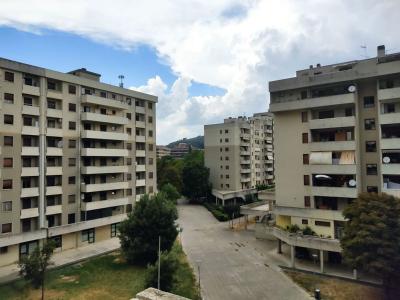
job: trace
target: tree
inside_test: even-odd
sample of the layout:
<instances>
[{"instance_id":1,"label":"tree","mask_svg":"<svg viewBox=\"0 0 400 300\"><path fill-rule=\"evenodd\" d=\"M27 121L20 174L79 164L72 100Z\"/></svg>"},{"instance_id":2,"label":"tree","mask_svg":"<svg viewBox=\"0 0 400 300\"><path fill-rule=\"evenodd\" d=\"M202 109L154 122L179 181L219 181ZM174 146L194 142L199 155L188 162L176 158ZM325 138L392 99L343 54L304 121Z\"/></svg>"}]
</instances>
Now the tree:
<instances>
[{"instance_id":1,"label":"tree","mask_svg":"<svg viewBox=\"0 0 400 300\"><path fill-rule=\"evenodd\" d=\"M162 158L157 161L157 179L158 187L160 188L166 184L170 183L181 193L182 187L182 179L181 175L182 173L183 161L168 156Z\"/></svg>"},{"instance_id":2,"label":"tree","mask_svg":"<svg viewBox=\"0 0 400 300\"><path fill-rule=\"evenodd\" d=\"M386 194L366 193L358 195L360 196L344 210L343 214L348 221L345 225L344 234L341 240L342 252L344 259L351 267L365 271L381 277L383 283L386 289L386 294L389 300L392 293L395 292L392 288L398 285L399 279L398 270L400 266L400 199Z\"/></svg>"},{"instance_id":3,"label":"tree","mask_svg":"<svg viewBox=\"0 0 400 300\"><path fill-rule=\"evenodd\" d=\"M19 264L20 269L19 273L24 279L30 281L33 287L37 289L41 286L42 292L41 300L45 299L44 298L44 291L45 277L48 266L51 264L50 261L52 255L55 248L54 242L48 239L43 245L41 249L37 246L32 253L22 258Z\"/></svg>"},{"instance_id":4,"label":"tree","mask_svg":"<svg viewBox=\"0 0 400 300\"><path fill-rule=\"evenodd\" d=\"M180 194L175 187L171 184L167 183L168 184L163 185L160 190L159 192L164 194L166 198L167 199L171 201L175 204L177 203L177 201L181 196Z\"/></svg>"},{"instance_id":5,"label":"tree","mask_svg":"<svg viewBox=\"0 0 400 300\"><path fill-rule=\"evenodd\" d=\"M162 291L171 292L174 284L176 281L176 271L179 266L179 260L175 251L171 251L169 252L162 252L160 259L160 288ZM152 265L148 265L147 270L145 281L147 287L151 287L158 288L158 261Z\"/></svg>"},{"instance_id":6,"label":"tree","mask_svg":"<svg viewBox=\"0 0 400 300\"><path fill-rule=\"evenodd\" d=\"M199 198L208 196L211 190L211 185L209 181L209 169L204 166L204 155L203 151L193 151L184 157L184 166L182 171L183 185L182 193L190 199L194 200Z\"/></svg>"},{"instance_id":7,"label":"tree","mask_svg":"<svg viewBox=\"0 0 400 300\"><path fill-rule=\"evenodd\" d=\"M119 225L121 247L123 254L129 263L145 265L149 263L154 263L158 256L158 237L161 236L161 250L166 252L170 250L178 234L175 222L177 218L177 213L176 206L170 201L168 201L163 193L159 193L151 198L147 195L143 196L136 204L134 211Z\"/></svg>"}]
</instances>

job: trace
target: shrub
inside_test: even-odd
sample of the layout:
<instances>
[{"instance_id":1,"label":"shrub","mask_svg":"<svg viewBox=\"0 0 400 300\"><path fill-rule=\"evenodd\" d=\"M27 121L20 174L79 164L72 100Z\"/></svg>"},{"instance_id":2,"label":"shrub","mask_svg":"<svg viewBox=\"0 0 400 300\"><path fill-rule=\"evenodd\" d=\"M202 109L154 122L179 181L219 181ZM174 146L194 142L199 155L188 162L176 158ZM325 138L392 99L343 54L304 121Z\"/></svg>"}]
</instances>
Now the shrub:
<instances>
[{"instance_id":1,"label":"shrub","mask_svg":"<svg viewBox=\"0 0 400 300\"><path fill-rule=\"evenodd\" d=\"M291 224L291 225L286 227L288 232L293 233L297 233L300 229L298 225L296 224Z\"/></svg>"},{"instance_id":2,"label":"shrub","mask_svg":"<svg viewBox=\"0 0 400 300\"><path fill-rule=\"evenodd\" d=\"M303 235L315 235L316 233L308 226L307 226L303 228L302 231Z\"/></svg>"},{"instance_id":3,"label":"shrub","mask_svg":"<svg viewBox=\"0 0 400 300\"><path fill-rule=\"evenodd\" d=\"M167 292L171 291L176 281L176 271L179 266L179 260L175 251L171 251L169 252L162 252L160 259L161 264L160 265L160 289ZM152 265L148 265L145 280L146 287L151 287L158 288L158 260Z\"/></svg>"}]
</instances>

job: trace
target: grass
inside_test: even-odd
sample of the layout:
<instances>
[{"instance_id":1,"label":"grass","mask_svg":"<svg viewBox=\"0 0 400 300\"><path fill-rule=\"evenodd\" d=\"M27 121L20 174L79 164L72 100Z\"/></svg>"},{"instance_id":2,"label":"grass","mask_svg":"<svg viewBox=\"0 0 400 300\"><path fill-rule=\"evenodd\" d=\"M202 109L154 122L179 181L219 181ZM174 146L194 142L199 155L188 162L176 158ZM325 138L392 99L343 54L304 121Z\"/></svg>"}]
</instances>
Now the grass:
<instances>
[{"instance_id":1,"label":"grass","mask_svg":"<svg viewBox=\"0 0 400 300\"><path fill-rule=\"evenodd\" d=\"M340 300L344 299L349 300L379 300L384 299L382 289L376 287L340 279L332 278L316 275L293 271L286 270L285 273L295 282L302 287L313 296L316 288L320 289L321 293L321 298L325 300Z\"/></svg>"},{"instance_id":2,"label":"grass","mask_svg":"<svg viewBox=\"0 0 400 300\"><path fill-rule=\"evenodd\" d=\"M79 300L88 299L98 300L109 299L128 299L132 298L139 292L145 289L144 279L146 274L146 268L126 264L122 256L118 251L110 254L94 258L81 263L49 271L46 284L45 298L62 300L73 299ZM192 299L199 299L194 275L192 270L180 245L176 243L172 251L177 251L181 263L177 271L177 282L174 286L172 292ZM0 287L0 299L28 299L33 300L40 299L40 290L33 290L28 283L23 280L18 280Z\"/></svg>"}]
</instances>

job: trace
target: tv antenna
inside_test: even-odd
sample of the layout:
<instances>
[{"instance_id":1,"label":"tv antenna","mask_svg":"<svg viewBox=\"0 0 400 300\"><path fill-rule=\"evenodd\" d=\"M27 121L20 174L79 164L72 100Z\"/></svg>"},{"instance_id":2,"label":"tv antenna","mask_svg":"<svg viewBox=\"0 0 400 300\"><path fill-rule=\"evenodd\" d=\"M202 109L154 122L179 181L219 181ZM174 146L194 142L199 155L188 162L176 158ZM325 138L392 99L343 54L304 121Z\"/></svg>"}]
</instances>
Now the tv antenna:
<instances>
[{"instance_id":1,"label":"tv antenna","mask_svg":"<svg viewBox=\"0 0 400 300\"><path fill-rule=\"evenodd\" d=\"M119 87L123 88L124 84L123 83L124 75L119 75L118 77L120 81L119 86Z\"/></svg>"},{"instance_id":2,"label":"tv antenna","mask_svg":"<svg viewBox=\"0 0 400 300\"><path fill-rule=\"evenodd\" d=\"M369 58L369 57L367 53L367 46L365 45L360 45L360 48L363 49L364 54L360 55L365 58Z\"/></svg>"}]
</instances>

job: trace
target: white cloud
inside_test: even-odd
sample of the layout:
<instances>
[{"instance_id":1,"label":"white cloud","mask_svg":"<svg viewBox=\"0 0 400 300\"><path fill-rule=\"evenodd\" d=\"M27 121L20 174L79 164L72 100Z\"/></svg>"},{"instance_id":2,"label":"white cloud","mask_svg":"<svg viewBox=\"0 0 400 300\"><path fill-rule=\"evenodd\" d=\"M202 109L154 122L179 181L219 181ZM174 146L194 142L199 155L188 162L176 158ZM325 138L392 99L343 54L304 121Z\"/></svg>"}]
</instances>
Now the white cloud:
<instances>
[{"instance_id":1,"label":"white cloud","mask_svg":"<svg viewBox=\"0 0 400 300\"><path fill-rule=\"evenodd\" d=\"M279 0L218 0L213 1L191 0L160 1L150 0L145 1L117 0L112 1L86 0L55 1L51 0L1 0L0 24L37 32L44 28L72 32L111 45L129 49L139 44L146 44L154 48L161 59L169 65L178 78L172 87L168 87L159 76L148 80L148 84L137 89L156 94L161 98L158 107L158 139L161 144L179 137L199 134L204 123L219 121L226 116L266 110L268 100L267 81L293 75L296 69L304 68L313 63L331 63L362 58L360 45L369 45L369 55L374 55L376 45L386 43L388 48L400 50L400 42L396 32L400 2L396 0L334 0ZM192 80L224 88L227 93L221 96L189 97L188 90Z\"/></svg>"}]
</instances>

